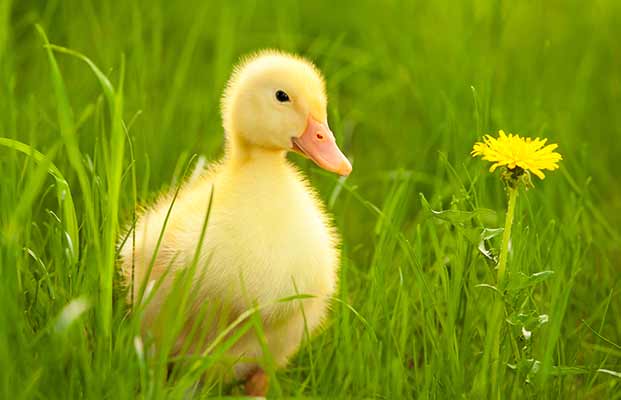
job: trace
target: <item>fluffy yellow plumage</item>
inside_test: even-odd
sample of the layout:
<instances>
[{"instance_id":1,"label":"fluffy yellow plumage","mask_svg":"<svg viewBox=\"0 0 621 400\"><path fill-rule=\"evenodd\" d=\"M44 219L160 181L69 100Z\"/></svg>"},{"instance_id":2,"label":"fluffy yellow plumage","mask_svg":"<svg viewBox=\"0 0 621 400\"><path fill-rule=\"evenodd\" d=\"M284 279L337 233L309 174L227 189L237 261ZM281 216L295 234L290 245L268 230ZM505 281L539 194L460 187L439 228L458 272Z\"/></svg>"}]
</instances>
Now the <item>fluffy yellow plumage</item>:
<instances>
[{"instance_id":1,"label":"fluffy yellow plumage","mask_svg":"<svg viewBox=\"0 0 621 400\"><path fill-rule=\"evenodd\" d=\"M134 294L138 299L140 287L159 287L144 311L144 328L158 338L167 326L162 313L177 276L196 260L196 275L193 280L189 312L183 316L187 329L181 331L172 352L188 351L201 354L227 326L255 305L259 306L266 344L276 365L283 366L299 346L306 331L314 332L326 315L330 299L336 287L339 260L338 237L321 202L305 179L284 157L288 151L301 152L325 169L347 175L352 167L339 149L327 124L326 98L323 78L312 64L297 57L269 50L244 60L232 75L222 100L223 120L226 136L226 152L223 160L213 165L200 177L186 183L173 205L165 227L166 216L171 205L170 198L162 199L144 213L135 225L135 232L120 250L123 273L129 283L135 277ZM248 393L261 394L265 391L259 363L263 356L263 346L255 332L251 329L229 348L226 354L236 377L257 383ZM208 223L201 243L203 223L212 190L213 196ZM216 316L207 320L199 312L208 307ZM278 301L299 294L311 295L294 301ZM198 321L200 333L189 333ZM162 229L161 246L156 251Z\"/></svg>"},{"instance_id":2,"label":"fluffy yellow plumage","mask_svg":"<svg viewBox=\"0 0 621 400\"><path fill-rule=\"evenodd\" d=\"M512 170L518 167L526 171L530 171L541 179L546 178L542 170L554 170L558 168L558 162L563 159L560 154L554 151L559 146L555 144L550 144L546 146L547 139L533 139L512 134L506 135L504 131L500 129L498 138L487 135L483 138L483 142L476 142L471 153L473 157L480 156L485 160L492 162L493 164L490 168L490 173L500 166L505 166L509 169Z\"/></svg>"}]
</instances>

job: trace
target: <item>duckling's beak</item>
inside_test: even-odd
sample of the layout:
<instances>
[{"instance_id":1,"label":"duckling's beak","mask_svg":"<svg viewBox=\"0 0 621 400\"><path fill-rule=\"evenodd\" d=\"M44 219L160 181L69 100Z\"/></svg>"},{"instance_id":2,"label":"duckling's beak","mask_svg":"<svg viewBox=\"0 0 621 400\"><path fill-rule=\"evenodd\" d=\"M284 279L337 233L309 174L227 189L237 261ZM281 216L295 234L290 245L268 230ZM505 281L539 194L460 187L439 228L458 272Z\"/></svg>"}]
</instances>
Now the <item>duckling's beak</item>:
<instances>
[{"instance_id":1,"label":"duckling's beak","mask_svg":"<svg viewBox=\"0 0 621 400\"><path fill-rule=\"evenodd\" d=\"M323 169L345 176L349 175L352 170L351 164L336 144L335 138L332 132L326 124L320 122L309 116L307 120L307 125L303 133L298 137L292 137L292 149L310 159Z\"/></svg>"}]
</instances>

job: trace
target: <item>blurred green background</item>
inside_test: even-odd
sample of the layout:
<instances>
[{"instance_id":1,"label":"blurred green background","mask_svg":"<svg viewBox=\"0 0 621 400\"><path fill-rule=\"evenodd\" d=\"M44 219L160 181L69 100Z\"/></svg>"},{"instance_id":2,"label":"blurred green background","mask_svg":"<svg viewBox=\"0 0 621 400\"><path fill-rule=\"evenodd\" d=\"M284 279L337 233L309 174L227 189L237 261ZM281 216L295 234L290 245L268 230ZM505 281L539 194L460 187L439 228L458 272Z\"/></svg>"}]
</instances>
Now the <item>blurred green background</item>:
<instances>
[{"instance_id":1,"label":"blurred green background","mask_svg":"<svg viewBox=\"0 0 621 400\"><path fill-rule=\"evenodd\" d=\"M485 134L504 131L550 138L564 158L561 168L520 196L509 268L528 276L544 270L555 271L549 279L517 288L509 299L502 344L503 363L498 388L501 398L621 398L621 264L621 195L618 160L621 156L621 1L578 1L318 1L306 2L216 1L0 0L0 137L18 140L47 155L68 180L74 198L81 235L79 260L70 263L53 180L32 159L5 146L0 148L1 295L0 338L0 398L152 398L185 396L188 388L159 378L165 366L138 360L134 347L135 326L130 324L116 279L112 340L102 338L97 323L101 259L92 248L92 234L106 230L109 178L109 167L100 159L111 125L100 85L84 62L56 53L76 122L80 153L94 194L92 205L86 203L61 138L57 116L59 105L42 39L34 27L39 23L52 43L84 53L117 85L124 61L123 114L133 146L134 161L125 153L123 168L136 174L138 202L145 203L177 182L194 153L215 161L223 152L218 98L239 56L264 48L277 48L298 53L314 61L327 77L330 123L355 169L345 183L292 155L328 203L344 239L340 299L324 332L302 350L289 369L277 372L275 395L401 398L478 398L491 389L487 377L478 376L493 294L479 284L494 284L495 272L479 251L476 238L483 229L502 226L506 197L500 181L469 155L473 143ZM87 299L92 308L61 336L53 327L68 303L77 298ZM127 171L120 187L118 223L128 225L133 211L132 184ZM497 211L490 217L436 218L423 206L421 192L434 208L468 212L483 208ZM520 330L545 313L550 322L534 327L532 338L526 341ZM83 216L93 209L96 224ZM487 247L498 247L499 238L491 238Z\"/></svg>"}]
</instances>

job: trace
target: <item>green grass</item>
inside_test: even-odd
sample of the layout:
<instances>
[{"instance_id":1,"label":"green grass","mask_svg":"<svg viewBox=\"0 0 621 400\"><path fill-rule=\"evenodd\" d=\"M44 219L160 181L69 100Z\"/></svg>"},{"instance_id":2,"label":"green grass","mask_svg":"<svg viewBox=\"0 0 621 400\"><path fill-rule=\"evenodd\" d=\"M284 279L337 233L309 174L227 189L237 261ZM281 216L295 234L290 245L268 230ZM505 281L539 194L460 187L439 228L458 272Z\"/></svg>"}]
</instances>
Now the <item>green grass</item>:
<instances>
[{"instance_id":1,"label":"green grass","mask_svg":"<svg viewBox=\"0 0 621 400\"><path fill-rule=\"evenodd\" d=\"M621 192L618 175L621 148L621 63L618 40L621 35L621 3L616 1L474 2L286 2L136 1L70 1L0 0L0 381L0 398L186 398L200 374L229 342L219 342L210 355L175 370L167 381L166 353L137 346L140 313L130 313L116 272L116 239L122 227L132 223L135 207L178 185L200 154L213 161L223 153L218 98L238 56L267 46L298 52L316 61L328 80L330 122L346 154L353 160L354 173L344 181L292 156L322 193L344 238L339 292L325 330L303 346L288 368L272 372L273 395L360 398L621 398ZM495 265L478 250L481 242L498 255L507 197L498 177L488 173L484 162L470 158L471 145L481 136L499 129L547 138L560 144L561 168L519 195L507 264L508 288L498 303ZM236 389L218 382L203 385L201 395L236 393ZM493 326L494 303L504 312L498 337ZM492 341L498 339L500 363L493 359ZM252 317L243 329L261 329ZM527 341L521 329L533 332Z\"/></svg>"}]
</instances>

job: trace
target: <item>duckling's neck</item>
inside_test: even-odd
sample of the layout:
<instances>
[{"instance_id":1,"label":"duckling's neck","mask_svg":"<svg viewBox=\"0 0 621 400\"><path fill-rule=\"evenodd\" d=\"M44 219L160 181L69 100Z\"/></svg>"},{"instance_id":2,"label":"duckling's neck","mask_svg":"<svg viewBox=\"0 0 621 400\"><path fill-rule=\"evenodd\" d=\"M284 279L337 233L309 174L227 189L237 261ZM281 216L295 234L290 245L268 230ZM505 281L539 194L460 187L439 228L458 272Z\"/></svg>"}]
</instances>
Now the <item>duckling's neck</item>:
<instances>
[{"instance_id":1,"label":"duckling's neck","mask_svg":"<svg viewBox=\"0 0 621 400\"><path fill-rule=\"evenodd\" d=\"M258 166L263 166L271 168L286 168L287 164L286 159L286 151L280 149L264 147L248 143L238 138L229 138L226 146L225 157L226 163L233 168L242 168L249 165Z\"/></svg>"}]
</instances>

